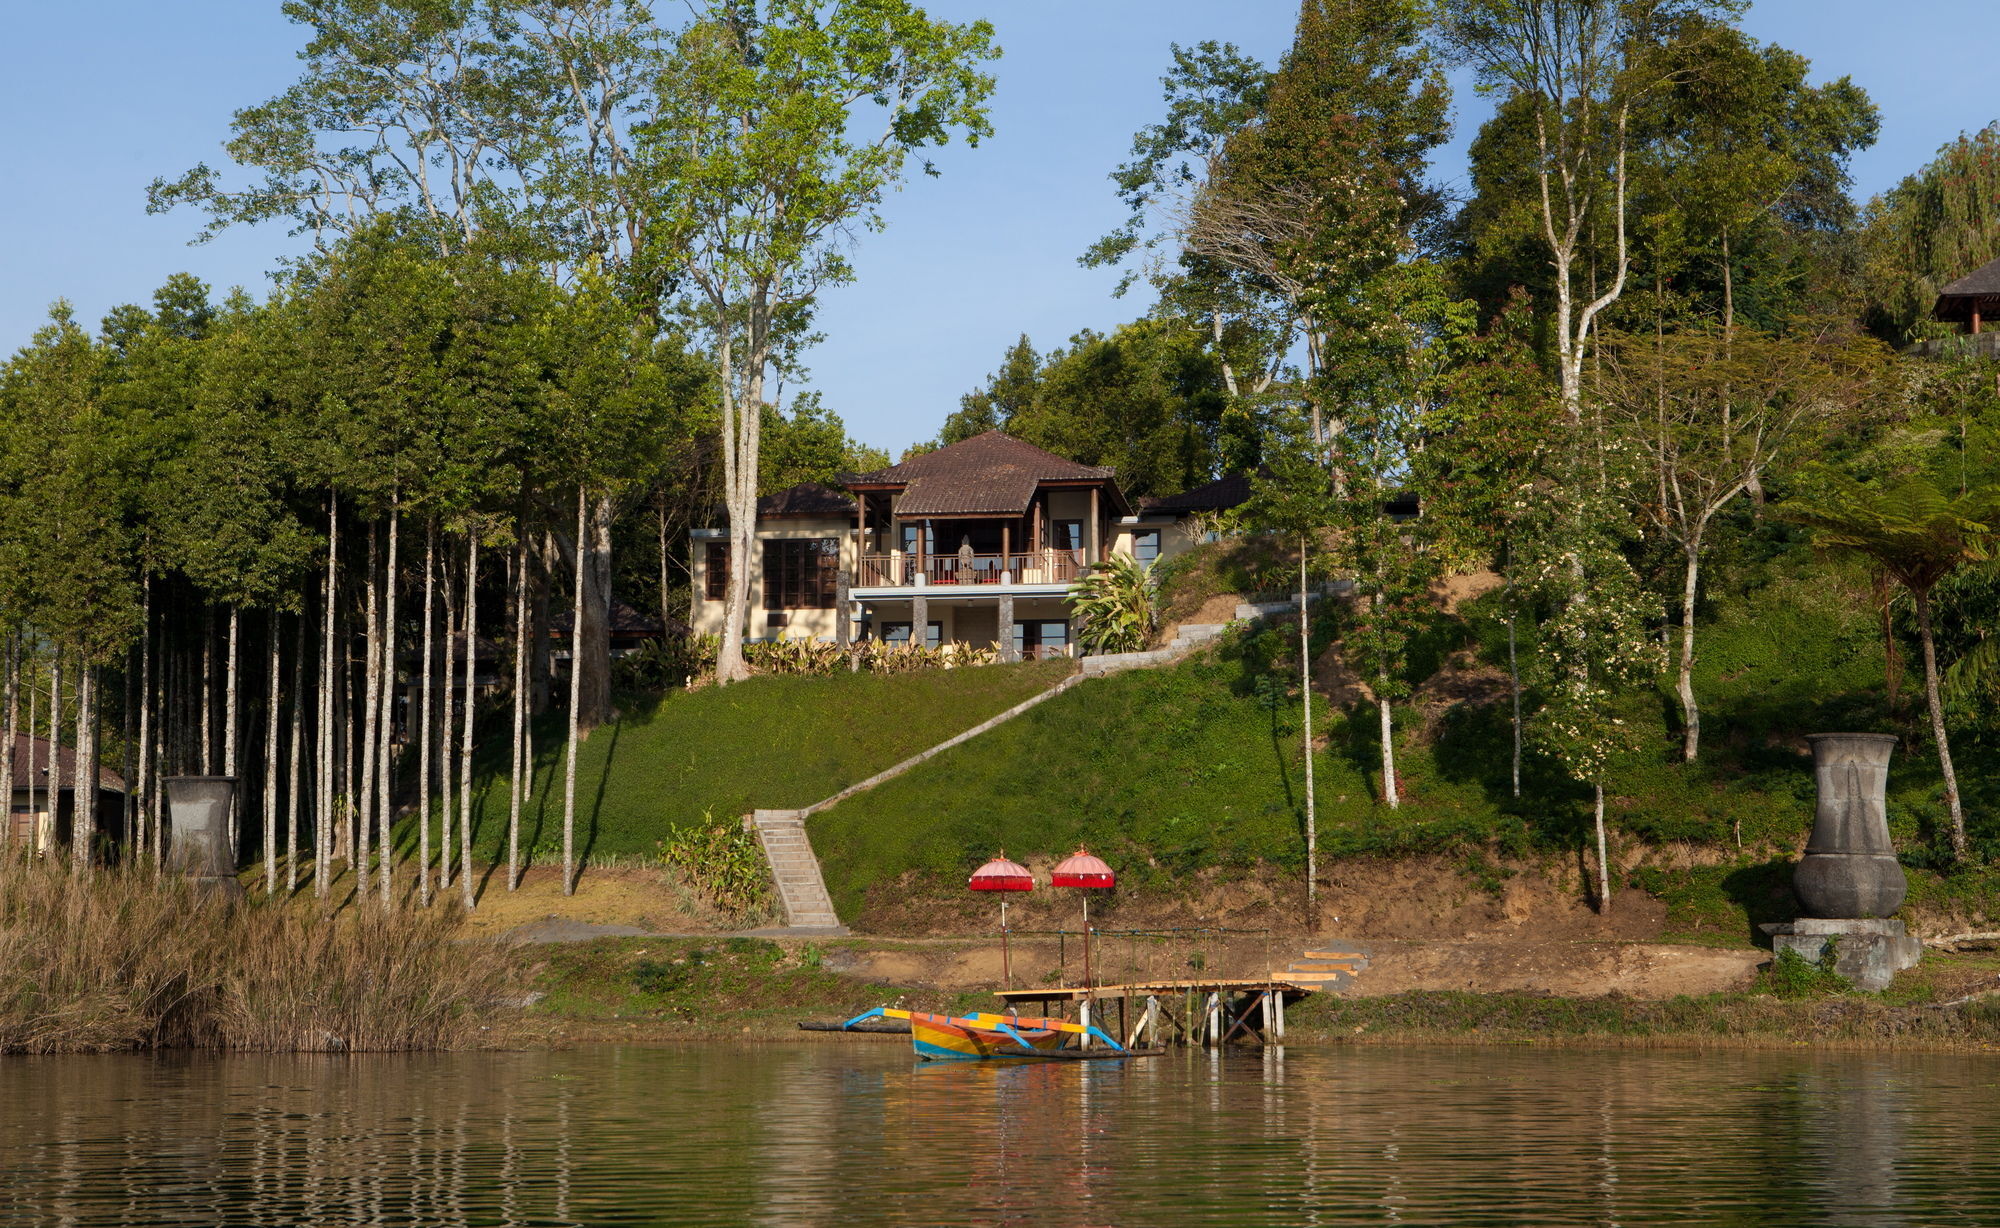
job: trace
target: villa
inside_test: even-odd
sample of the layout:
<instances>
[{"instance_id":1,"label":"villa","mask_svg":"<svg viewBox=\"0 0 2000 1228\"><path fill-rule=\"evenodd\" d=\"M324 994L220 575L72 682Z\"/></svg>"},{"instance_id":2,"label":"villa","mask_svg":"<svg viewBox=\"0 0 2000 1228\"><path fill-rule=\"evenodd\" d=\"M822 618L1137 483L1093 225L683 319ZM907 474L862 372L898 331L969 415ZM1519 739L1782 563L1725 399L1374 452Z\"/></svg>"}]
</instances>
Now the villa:
<instances>
[{"instance_id":1,"label":"villa","mask_svg":"<svg viewBox=\"0 0 2000 1228\"><path fill-rule=\"evenodd\" d=\"M862 639L908 642L918 626L926 643L998 646L1006 660L1073 654L1073 634L1064 595L1092 567L1114 555L1127 555L1146 565L1181 554L1204 537L1203 516L1241 502L1249 490L1244 479L1226 479L1169 499L1132 505L1110 468L1080 464L995 430L870 473L841 476L841 490L809 483L763 498L758 505L747 639L817 638L844 643ZM725 528L693 529L691 625L699 633L720 634L724 628L729 552Z\"/></svg>"}]
</instances>

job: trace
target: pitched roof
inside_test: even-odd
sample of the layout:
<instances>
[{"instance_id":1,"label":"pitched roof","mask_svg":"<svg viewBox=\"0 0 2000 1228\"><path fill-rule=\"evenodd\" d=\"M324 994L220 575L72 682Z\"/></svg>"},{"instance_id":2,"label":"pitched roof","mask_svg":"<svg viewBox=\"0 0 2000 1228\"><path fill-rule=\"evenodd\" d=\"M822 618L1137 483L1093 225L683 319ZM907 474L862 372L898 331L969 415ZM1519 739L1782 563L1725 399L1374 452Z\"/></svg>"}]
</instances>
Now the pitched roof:
<instances>
[{"instance_id":1,"label":"pitched roof","mask_svg":"<svg viewBox=\"0 0 2000 1228\"><path fill-rule=\"evenodd\" d=\"M1025 512L1039 485L1044 482L1112 482L1116 472L1110 467L1081 465L995 429L873 473L853 475L847 479L849 486L900 485L904 490L896 511L905 516L986 515L1018 515ZM1112 484L1114 503L1124 501Z\"/></svg>"},{"instance_id":2,"label":"pitched roof","mask_svg":"<svg viewBox=\"0 0 2000 1228\"><path fill-rule=\"evenodd\" d=\"M1139 506L1142 513L1178 513L1200 511L1222 510L1235 507L1247 501L1251 493L1251 477L1247 472L1231 475L1175 495L1143 500Z\"/></svg>"},{"instance_id":3,"label":"pitched roof","mask_svg":"<svg viewBox=\"0 0 2000 1228\"><path fill-rule=\"evenodd\" d=\"M856 507L856 500L846 493L821 484L807 482L758 499L757 514L759 518L789 517L812 518L835 518L852 516Z\"/></svg>"},{"instance_id":4,"label":"pitched roof","mask_svg":"<svg viewBox=\"0 0 2000 1228\"><path fill-rule=\"evenodd\" d=\"M609 630L613 635L655 635L661 633L662 625L659 620L642 613L624 601L613 598L610 605ZM551 613L550 628L552 634L567 637L573 618L573 610ZM678 620L669 620L665 626L667 634L678 637L692 633L690 627Z\"/></svg>"},{"instance_id":5,"label":"pitched roof","mask_svg":"<svg viewBox=\"0 0 2000 1228\"><path fill-rule=\"evenodd\" d=\"M2000 260L1995 260L1944 286L1940 291L1933 315L1939 319L1961 319L1969 316L1973 300L2000 297Z\"/></svg>"},{"instance_id":6,"label":"pitched roof","mask_svg":"<svg viewBox=\"0 0 2000 1228\"><path fill-rule=\"evenodd\" d=\"M30 788L29 763L32 754L35 769L31 784L36 790L47 788L50 751L50 742L46 739L17 733L14 740L14 786L18 791ZM63 746L58 749L64 789L73 787L76 779L76 757L73 748ZM99 769L99 785L101 789L124 792L126 783L119 774L100 764Z\"/></svg>"}]
</instances>

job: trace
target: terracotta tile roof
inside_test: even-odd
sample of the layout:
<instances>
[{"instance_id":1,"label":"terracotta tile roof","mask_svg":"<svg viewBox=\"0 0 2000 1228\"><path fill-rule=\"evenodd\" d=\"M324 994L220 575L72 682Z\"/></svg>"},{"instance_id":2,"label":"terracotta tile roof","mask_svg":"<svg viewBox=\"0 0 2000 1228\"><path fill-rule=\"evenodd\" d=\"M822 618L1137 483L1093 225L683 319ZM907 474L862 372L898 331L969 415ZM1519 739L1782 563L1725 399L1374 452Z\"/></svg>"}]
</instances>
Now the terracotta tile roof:
<instances>
[{"instance_id":1,"label":"terracotta tile roof","mask_svg":"<svg viewBox=\"0 0 2000 1228\"><path fill-rule=\"evenodd\" d=\"M788 517L815 518L852 517L856 507L856 500L845 492L817 483L803 483L757 500L757 514L760 519Z\"/></svg>"},{"instance_id":2,"label":"terracotta tile roof","mask_svg":"<svg viewBox=\"0 0 2000 1228\"><path fill-rule=\"evenodd\" d=\"M49 740L18 733L14 740L14 787L20 791L29 786L28 764L32 753L35 767L33 787L39 790L47 787L50 749ZM64 746L59 748L60 763L64 788L74 787L77 759L72 748ZM119 774L99 764L99 786L103 789L124 792L126 783Z\"/></svg>"},{"instance_id":3,"label":"terracotta tile roof","mask_svg":"<svg viewBox=\"0 0 2000 1228\"><path fill-rule=\"evenodd\" d=\"M1156 514L1219 510L1236 507L1249 499L1251 492L1251 476L1247 473L1231 475L1175 495L1141 500L1139 509L1142 514Z\"/></svg>"},{"instance_id":4,"label":"terracotta tile roof","mask_svg":"<svg viewBox=\"0 0 2000 1228\"><path fill-rule=\"evenodd\" d=\"M872 473L849 476L849 485L902 485L903 493L897 504L897 514L904 516L991 515L1018 515L1025 512L1038 486L1044 482L1114 482L1113 468L1080 464L994 430ZM1114 502L1124 501L1111 485Z\"/></svg>"}]
</instances>

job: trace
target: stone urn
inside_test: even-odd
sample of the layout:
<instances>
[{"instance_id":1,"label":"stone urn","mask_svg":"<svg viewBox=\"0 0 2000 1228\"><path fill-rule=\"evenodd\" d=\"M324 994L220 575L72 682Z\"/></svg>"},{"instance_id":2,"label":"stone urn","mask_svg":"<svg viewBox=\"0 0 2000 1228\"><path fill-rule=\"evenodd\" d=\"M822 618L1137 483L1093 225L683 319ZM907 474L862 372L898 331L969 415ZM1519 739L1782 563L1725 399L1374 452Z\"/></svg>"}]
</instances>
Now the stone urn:
<instances>
[{"instance_id":1,"label":"stone urn","mask_svg":"<svg viewBox=\"0 0 2000 1228\"><path fill-rule=\"evenodd\" d=\"M174 776L164 778L169 814L169 836L165 861L168 869L186 876L197 885L237 897L243 893L238 880L235 849L229 833L229 821L237 779L229 776Z\"/></svg>"},{"instance_id":2,"label":"stone urn","mask_svg":"<svg viewBox=\"0 0 2000 1228\"><path fill-rule=\"evenodd\" d=\"M1908 883L1895 855L1886 820L1885 798L1889 759L1898 741L1894 735L1861 733L1826 733L1807 735L1813 751L1817 791L1815 825L1794 879L1794 890L1806 917L1837 919L1884 918L1895 912L1905 898Z\"/></svg>"}]
</instances>

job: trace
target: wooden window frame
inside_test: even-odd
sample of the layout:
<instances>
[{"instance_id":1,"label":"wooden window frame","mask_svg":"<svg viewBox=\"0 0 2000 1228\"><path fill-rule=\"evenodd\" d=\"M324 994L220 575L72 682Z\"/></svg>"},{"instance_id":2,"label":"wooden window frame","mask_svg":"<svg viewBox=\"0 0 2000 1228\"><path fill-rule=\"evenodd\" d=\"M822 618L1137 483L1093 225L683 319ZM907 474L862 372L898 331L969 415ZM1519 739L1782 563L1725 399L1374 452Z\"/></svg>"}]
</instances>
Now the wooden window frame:
<instances>
[{"instance_id":1,"label":"wooden window frame","mask_svg":"<svg viewBox=\"0 0 2000 1228\"><path fill-rule=\"evenodd\" d=\"M723 601L727 599L729 577L729 543L725 541L707 541L705 545L703 591L705 601Z\"/></svg>"},{"instance_id":2,"label":"wooden window frame","mask_svg":"<svg viewBox=\"0 0 2000 1228\"><path fill-rule=\"evenodd\" d=\"M839 539L834 537L765 538L762 551L764 607L767 611L813 609L833 609L837 604L839 565Z\"/></svg>"}]
</instances>

